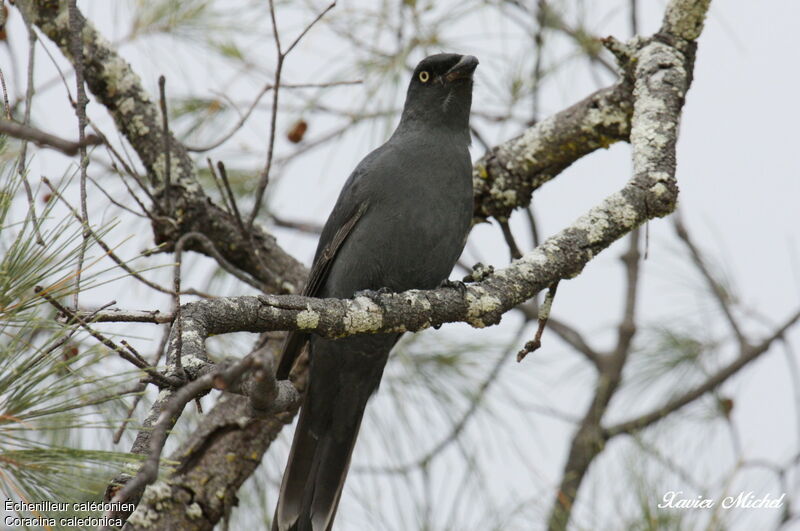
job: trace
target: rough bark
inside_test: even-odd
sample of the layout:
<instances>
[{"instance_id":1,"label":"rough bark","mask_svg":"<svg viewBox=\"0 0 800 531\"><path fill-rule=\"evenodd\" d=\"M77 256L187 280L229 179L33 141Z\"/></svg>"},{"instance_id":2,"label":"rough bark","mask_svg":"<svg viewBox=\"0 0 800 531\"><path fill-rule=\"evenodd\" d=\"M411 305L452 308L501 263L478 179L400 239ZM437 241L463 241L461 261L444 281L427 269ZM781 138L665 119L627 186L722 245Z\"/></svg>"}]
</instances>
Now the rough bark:
<instances>
[{"instance_id":1,"label":"rough bark","mask_svg":"<svg viewBox=\"0 0 800 531\"><path fill-rule=\"evenodd\" d=\"M613 86L598 91L570 107L541 121L517 137L493 148L475 163L473 171L473 184L475 199L475 216L478 221L492 216L502 221L509 217L514 209L528 205L533 191L560 173L578 159L600 148L606 148L617 141L628 140L632 108L632 83L627 79L623 79Z\"/></svg>"},{"instance_id":2,"label":"rough bark","mask_svg":"<svg viewBox=\"0 0 800 531\"><path fill-rule=\"evenodd\" d=\"M648 39L636 39L625 45L617 43L616 48L619 57L633 66L633 110L630 139L633 149L634 181L642 182L656 196L676 197L678 191L675 178L676 162L676 146L682 109L692 78L696 45L693 40L699 36L709 4L708 0L687 1L673 0L667 7L660 32ZM548 530L559 531L567 528L577 493L594 459L604 448L608 433L603 430L601 422L620 381L634 331L632 315L635 302L636 278L629 279L629 289L633 291L627 306L629 312L621 328L618 347L609 355L602 358L598 364L599 374L593 398L572 440L562 475L561 483L553 501L548 523Z\"/></svg>"}]
</instances>

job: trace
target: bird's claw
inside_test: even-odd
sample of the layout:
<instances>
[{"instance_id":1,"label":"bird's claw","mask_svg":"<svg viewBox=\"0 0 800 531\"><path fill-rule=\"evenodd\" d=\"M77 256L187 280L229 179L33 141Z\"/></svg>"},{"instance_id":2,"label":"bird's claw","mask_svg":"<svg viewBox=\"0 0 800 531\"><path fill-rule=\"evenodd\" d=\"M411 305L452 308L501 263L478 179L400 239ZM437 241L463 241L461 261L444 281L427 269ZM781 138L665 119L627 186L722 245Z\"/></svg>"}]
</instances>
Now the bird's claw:
<instances>
[{"instance_id":1,"label":"bird's claw","mask_svg":"<svg viewBox=\"0 0 800 531\"><path fill-rule=\"evenodd\" d=\"M465 294L466 296L467 288L463 281L454 281L446 279L440 283L439 288L450 288L458 290L462 298Z\"/></svg>"}]
</instances>

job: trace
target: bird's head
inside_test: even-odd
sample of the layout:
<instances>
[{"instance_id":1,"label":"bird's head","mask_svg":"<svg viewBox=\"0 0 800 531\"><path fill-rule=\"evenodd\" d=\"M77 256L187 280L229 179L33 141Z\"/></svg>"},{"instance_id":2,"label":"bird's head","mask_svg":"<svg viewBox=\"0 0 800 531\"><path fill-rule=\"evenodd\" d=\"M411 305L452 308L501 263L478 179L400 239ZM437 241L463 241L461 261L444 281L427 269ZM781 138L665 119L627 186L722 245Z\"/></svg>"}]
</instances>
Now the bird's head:
<instances>
[{"instance_id":1,"label":"bird's head","mask_svg":"<svg viewBox=\"0 0 800 531\"><path fill-rule=\"evenodd\" d=\"M469 116L472 98L473 74L479 62L475 56L443 53L427 57L418 64L413 73L409 86L401 121L421 122L438 126L444 126L466 131L469 125Z\"/></svg>"}]
</instances>

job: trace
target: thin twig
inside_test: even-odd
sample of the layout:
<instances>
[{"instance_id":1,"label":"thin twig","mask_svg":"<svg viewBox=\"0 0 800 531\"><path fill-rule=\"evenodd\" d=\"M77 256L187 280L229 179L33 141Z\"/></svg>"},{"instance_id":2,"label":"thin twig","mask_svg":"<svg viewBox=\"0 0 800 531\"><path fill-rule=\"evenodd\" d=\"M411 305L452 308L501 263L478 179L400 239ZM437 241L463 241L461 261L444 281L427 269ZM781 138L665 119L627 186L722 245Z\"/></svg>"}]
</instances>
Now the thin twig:
<instances>
[{"instance_id":1,"label":"thin twig","mask_svg":"<svg viewBox=\"0 0 800 531\"><path fill-rule=\"evenodd\" d=\"M529 226L529 229L531 233L532 247L535 248L540 245L540 238L538 228L538 226L533 209L533 199L531 199L531 203L527 206L529 207L524 210L525 211Z\"/></svg>"},{"instance_id":2,"label":"thin twig","mask_svg":"<svg viewBox=\"0 0 800 531\"><path fill-rule=\"evenodd\" d=\"M91 335L107 347L118 354L124 359L145 372L157 383L165 387L176 387L181 384L179 381L164 375L148 365L141 357L134 356L129 352L116 344L92 328L86 321L79 317L72 311L68 309L52 297L40 286L35 286L34 291L46 300L69 319L74 321L83 328Z\"/></svg>"},{"instance_id":3,"label":"thin twig","mask_svg":"<svg viewBox=\"0 0 800 531\"><path fill-rule=\"evenodd\" d=\"M550 316L548 320L548 328L555 333L564 341L577 351L583 355L596 366L600 363L601 354L591 347L588 344L581 333L571 326L557 318Z\"/></svg>"},{"instance_id":4,"label":"thin twig","mask_svg":"<svg viewBox=\"0 0 800 531\"><path fill-rule=\"evenodd\" d=\"M68 13L70 33L70 47L74 62L74 67L76 79L77 95L75 110L78 120L78 134L80 165L80 199L81 215L83 226L83 237L77 261L75 279L75 289L73 301L73 306L77 310L79 306L81 272L90 234L87 201L86 185L88 164L89 160L87 154L85 143L86 139L85 131L87 123L86 116L86 108L88 101L84 85L82 25L76 4L77 0L68 0Z\"/></svg>"},{"instance_id":5,"label":"thin twig","mask_svg":"<svg viewBox=\"0 0 800 531\"><path fill-rule=\"evenodd\" d=\"M256 193L255 202L247 224L248 232L252 233L252 228L261 206L264 193L268 184L273 161L279 95L281 86L281 77L284 61L287 56L318 21L336 5L335 0L326 8L305 28L284 52L282 48L277 26L274 1L270 0L269 4L270 16L277 55L273 93L267 159L265 166L260 175Z\"/></svg>"},{"instance_id":6,"label":"thin twig","mask_svg":"<svg viewBox=\"0 0 800 531\"><path fill-rule=\"evenodd\" d=\"M228 196L230 204L232 208L234 216L243 236L246 236L246 233L243 221L237 205L236 199L232 191L225 166L222 161L218 161L217 166L219 174Z\"/></svg>"},{"instance_id":7,"label":"thin twig","mask_svg":"<svg viewBox=\"0 0 800 531\"><path fill-rule=\"evenodd\" d=\"M302 232L313 234L321 234L323 227L320 225L315 223L290 220L283 218L272 213L269 214L275 225L279 227L293 229Z\"/></svg>"},{"instance_id":8,"label":"thin twig","mask_svg":"<svg viewBox=\"0 0 800 531\"><path fill-rule=\"evenodd\" d=\"M110 142L107 137L92 120L87 118L95 134L99 136L107 150L111 153L111 168L119 175L125 186L131 196L148 216L154 218L150 212L133 192L127 182L122 178L122 174L116 166L113 159L116 159L122 166L125 172L136 182L139 187L148 197L152 204L159 205L147 186L143 183L141 178L133 169L124 158L114 147Z\"/></svg>"},{"instance_id":9,"label":"thin twig","mask_svg":"<svg viewBox=\"0 0 800 531\"><path fill-rule=\"evenodd\" d=\"M509 249L510 255L512 260L516 260L522 257L522 254L515 240L510 228L508 220L500 220L499 223L504 238L507 245Z\"/></svg>"},{"instance_id":10,"label":"thin twig","mask_svg":"<svg viewBox=\"0 0 800 531\"><path fill-rule=\"evenodd\" d=\"M240 115L239 119L229 132L223 135L217 140L205 146L186 146L186 150L190 152L205 152L217 148L226 142L236 134L245 124L259 104L264 95L275 87L270 82L262 88L248 107L245 112ZM289 84L285 83L280 86L283 89L325 88L346 85L361 84L362 80L355 80L353 81L343 81L323 83Z\"/></svg>"},{"instance_id":11,"label":"thin twig","mask_svg":"<svg viewBox=\"0 0 800 531\"><path fill-rule=\"evenodd\" d=\"M163 313L158 310L132 310L112 309L114 310L103 311L94 313L91 317L91 322L131 322L161 324L171 323L174 319L174 314L168 313ZM88 321L90 321L88 312L79 311L81 312L74 312L76 316Z\"/></svg>"},{"instance_id":12,"label":"thin twig","mask_svg":"<svg viewBox=\"0 0 800 531\"><path fill-rule=\"evenodd\" d=\"M80 148L91 145L97 145L102 143L101 139L93 135L89 135L86 139L83 145L79 142L75 142L61 138L30 126L12 121L0 119L0 133L25 141L30 141L40 147L48 147L59 151L68 156L73 156L78 153Z\"/></svg>"},{"instance_id":13,"label":"thin twig","mask_svg":"<svg viewBox=\"0 0 800 531\"><path fill-rule=\"evenodd\" d=\"M165 90L166 79L162 74L159 78L159 84L160 106L162 117L162 132L164 139L164 146L163 146L165 162L164 175L164 185L167 215L172 215L172 209L170 189L171 183L171 161L170 136L168 120L168 114Z\"/></svg>"},{"instance_id":14,"label":"thin twig","mask_svg":"<svg viewBox=\"0 0 800 531\"><path fill-rule=\"evenodd\" d=\"M623 433L633 433L641 430L664 418L673 412L689 404L708 392L713 391L742 368L767 351L775 341L783 337L786 332L800 320L800 309L789 318L769 336L757 345L753 346L744 345L738 357L729 364L718 371L701 384L679 396L674 398L664 405L650 412L633 419L619 423L604 430L605 436L610 438Z\"/></svg>"},{"instance_id":15,"label":"thin twig","mask_svg":"<svg viewBox=\"0 0 800 531\"><path fill-rule=\"evenodd\" d=\"M162 451L168 435L169 429L173 423L172 418L177 416L188 403L204 392L214 387L223 388L230 386L240 378L250 367L253 361L253 357L248 357L224 370L218 368L211 372L177 389L160 414L157 422L153 427L149 443L149 454L136 476L129 480L122 489L117 492L113 499L114 502L124 502L134 493L154 482L158 475L159 463Z\"/></svg>"},{"instance_id":16,"label":"thin twig","mask_svg":"<svg viewBox=\"0 0 800 531\"><path fill-rule=\"evenodd\" d=\"M111 248L92 230L90 226L86 226L88 233L98 244L114 262L130 275L144 284L149 287L160 292L173 295L174 292L155 283L147 279L127 265L127 263L117 256ZM74 217L81 222L81 216L71 204L56 189L46 177L42 177L42 180L51 191L51 193L66 205Z\"/></svg>"},{"instance_id":17,"label":"thin twig","mask_svg":"<svg viewBox=\"0 0 800 531\"><path fill-rule=\"evenodd\" d=\"M372 474L406 474L418 468L425 468L443 451L452 443L456 441L466 427L469 421L476 413L492 385L497 382L499 373L508 359L509 349L507 348L497 359L492 367L475 392L468 408L452 426L449 433L429 450L414 460L397 466L369 468L355 468L357 472ZM514 338L510 344L513 348L525 327L520 327Z\"/></svg>"},{"instance_id":18,"label":"thin twig","mask_svg":"<svg viewBox=\"0 0 800 531\"><path fill-rule=\"evenodd\" d=\"M485 151L489 151L493 146L487 141L482 133L474 126L470 125L470 130L473 138L477 140L479 144L483 147Z\"/></svg>"},{"instance_id":19,"label":"thin twig","mask_svg":"<svg viewBox=\"0 0 800 531\"><path fill-rule=\"evenodd\" d=\"M112 441L114 444L118 444L128 424L132 418L134 412L142 398L147 385L146 383L139 383L132 392L141 393L135 397L127 412L124 420L113 436Z\"/></svg>"},{"instance_id":20,"label":"thin twig","mask_svg":"<svg viewBox=\"0 0 800 531\"><path fill-rule=\"evenodd\" d=\"M250 277L238 269L224 258L221 253L217 250L215 245L212 240L202 233L196 232L190 232L183 235L181 239L187 242L191 239L193 239L201 244L206 252L212 256L225 271L234 276L241 281L260 291L266 291L266 287L256 280ZM180 293L185 294L190 293L190 290L185 290Z\"/></svg>"},{"instance_id":21,"label":"thin twig","mask_svg":"<svg viewBox=\"0 0 800 531\"><path fill-rule=\"evenodd\" d=\"M233 211L226 194L221 183L220 179L217 174L216 170L210 157L207 157L206 159L209 171L216 186L220 195L221 201L222 199L223 206L227 213L233 216Z\"/></svg>"},{"instance_id":22,"label":"thin twig","mask_svg":"<svg viewBox=\"0 0 800 531\"><path fill-rule=\"evenodd\" d=\"M187 151L192 152L207 152L220 146L230 139L237 132L243 127L257 106L261 99L267 92L273 88L273 84L266 84L257 95L254 100L230 131L222 136L217 140L206 146L186 146Z\"/></svg>"},{"instance_id":23,"label":"thin twig","mask_svg":"<svg viewBox=\"0 0 800 531\"><path fill-rule=\"evenodd\" d=\"M123 433L131 419L136 408L144 395L144 393L141 393L134 398L134 402L129 409L125 419L116 432L113 439L114 444L118 444L121 439ZM150 364L154 367L157 366L164 352L169 336L170 331L169 327L166 327L152 360ZM142 381L135 389L143 391L146 387L147 383ZM96 321L102 320L99 315Z\"/></svg>"},{"instance_id":24,"label":"thin twig","mask_svg":"<svg viewBox=\"0 0 800 531\"><path fill-rule=\"evenodd\" d=\"M119 202L92 177L89 175L87 175L88 179L110 202L119 208L137 217L148 219L147 215L136 211L129 207Z\"/></svg>"},{"instance_id":25,"label":"thin twig","mask_svg":"<svg viewBox=\"0 0 800 531\"><path fill-rule=\"evenodd\" d=\"M714 296L720 308L725 316L732 331L733 331L741 345L745 345L745 338L737 320L733 314L730 297L727 291L716 279L708 267L700 251L696 246L689 235L687 229L678 215L673 217L675 230L679 238L689 250L692 260L705 280L711 292Z\"/></svg>"},{"instance_id":26,"label":"thin twig","mask_svg":"<svg viewBox=\"0 0 800 531\"><path fill-rule=\"evenodd\" d=\"M639 251L640 229L631 230L629 248L621 258L625 266L626 274L626 293L623 317L618 326L618 340L614 355L621 359L618 361L622 364L629 353L631 344L636 331L636 323L635 314L640 273L639 267L641 255Z\"/></svg>"},{"instance_id":27,"label":"thin twig","mask_svg":"<svg viewBox=\"0 0 800 531\"><path fill-rule=\"evenodd\" d=\"M540 90L542 78L542 66L544 51L544 36L546 17L548 8L544 0L539 0L537 5L536 20L536 30L533 36L535 52L531 92L532 98L532 115L528 125L532 126L539 121L540 109Z\"/></svg>"},{"instance_id":28,"label":"thin twig","mask_svg":"<svg viewBox=\"0 0 800 531\"><path fill-rule=\"evenodd\" d=\"M329 5L315 17L295 39L287 49L283 55L286 56L295 48L313 26L317 23L332 9L336 6L336 1L334 1Z\"/></svg>"},{"instance_id":29,"label":"thin twig","mask_svg":"<svg viewBox=\"0 0 800 531\"><path fill-rule=\"evenodd\" d=\"M173 360L175 371L185 379L185 373L182 366L183 323L181 317L181 302L180 298L181 282L181 272L183 248L187 240L186 234L176 242L174 249L175 262L173 270L173 314L175 318L175 325L177 329L175 353Z\"/></svg>"},{"instance_id":30,"label":"thin twig","mask_svg":"<svg viewBox=\"0 0 800 531\"><path fill-rule=\"evenodd\" d=\"M12 120L11 106L10 108L9 102L7 88L4 75L1 68L0 70L0 85L2 85L3 96L4 108L5 113L8 120Z\"/></svg>"},{"instance_id":31,"label":"thin twig","mask_svg":"<svg viewBox=\"0 0 800 531\"><path fill-rule=\"evenodd\" d=\"M29 127L31 112L32 100L34 93L34 61L35 55L36 35L30 23L26 22L26 26L29 46L27 76L27 84L25 96L25 107L22 128ZM35 204L31 187L27 177L26 167L27 147L27 142L23 140L21 146L17 168L24 187L29 205L29 214L33 225L36 242L41 246L46 246L41 234L37 218Z\"/></svg>"},{"instance_id":32,"label":"thin twig","mask_svg":"<svg viewBox=\"0 0 800 531\"><path fill-rule=\"evenodd\" d=\"M541 337L549 319L550 313L559 282L557 281L548 288L548 292L543 303L539 309L538 314L538 325L534 339L526 343L522 349L517 354L516 358L517 362L521 362L528 354L535 351L541 347Z\"/></svg>"}]
</instances>

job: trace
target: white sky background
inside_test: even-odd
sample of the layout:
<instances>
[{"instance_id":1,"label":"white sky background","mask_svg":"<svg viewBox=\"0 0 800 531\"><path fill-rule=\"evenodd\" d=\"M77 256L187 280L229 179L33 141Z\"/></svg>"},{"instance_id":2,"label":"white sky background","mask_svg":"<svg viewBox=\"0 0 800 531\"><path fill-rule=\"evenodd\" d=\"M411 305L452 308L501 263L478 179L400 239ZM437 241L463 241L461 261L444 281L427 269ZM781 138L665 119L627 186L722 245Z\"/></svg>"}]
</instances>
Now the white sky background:
<instances>
[{"instance_id":1,"label":"white sky background","mask_svg":"<svg viewBox=\"0 0 800 531\"><path fill-rule=\"evenodd\" d=\"M800 114L796 101L799 82L796 22L800 17L800 3L717 2L713 5L699 44L694 80L684 111L678 150L679 207L696 242L734 282L740 300L771 324L780 322L800 305L799 164L796 152ZM491 397L492 413L475 419L464 434L483 462L487 495L500 508L523 502L527 519L513 520L508 529L531 529L520 522L542 522L557 483L573 426L534 411L533 406L549 406L574 416L582 416L593 385L592 371L550 332L545 332L543 348L518 365L509 360ZM269 78L274 56L271 38L265 33L259 40L242 35L237 42L257 66L243 74L221 65L202 48L160 37L121 48L154 96L159 73L167 76L170 93L212 97L221 92L244 106ZM800 448L798 416L785 355L779 346L727 383L722 394L736 398L733 415L745 457L784 462ZM369 151L384 141L396 122L396 115L390 122L355 128L340 140L287 167L272 181L269 207L287 218L323 222L351 168ZM640 306L643 323L686 326L715 336L724 333L717 309L701 291L703 284L688 265L667 219L650 222L649 258L644 262ZM534 195L541 236L554 234L620 186L630 177L629 146L620 144L578 162ZM581 330L595 347L610 348L621 309L623 271L618 260L627 243L617 243L591 262L577 279L561 282L553 313ZM709 400L689 410L689 419L655 428L644 437L702 484L719 489L733 456L725 423L708 420ZM508 19L463 18L447 32L449 51L475 54L480 58L473 107L482 110L497 108L496 88L531 46ZM623 457L633 444L617 440L596 462L582 488L574 522L587 530L631 510L634 499L618 494L632 491L628 469L640 467ZM364 77L359 69L344 69L341 54L351 53L327 27L316 27L287 62L284 80L295 83ZM598 89L583 60L573 60L545 82L541 102L543 117L560 110ZM461 480L457 447L432 474L438 503L431 508L436 529L454 525L449 510L455 507L457 521L478 523L481 507L452 505L452 486ZM262 167L269 112L261 110L231 142L209 154L235 168ZM355 499L362 495L380 496L379 511L390 514L397 510L387 486L351 474L340 515L342 523L371 521ZM33 119L43 129L74 139L77 127L59 86L37 97ZM505 266L509 256L497 225L481 225L471 235L465 261ZM661 402L671 390L666 382L655 388L624 389L612 404L608 421L621 420ZM110 40L118 39L129 27L127 3L79 2L82 9ZM439 335L506 346L515 333L519 318L511 312L500 327L481 331L454 324L427 335L428 345ZM584 18L596 34L629 37L627 12L604 3L586 3ZM353 467L405 462L439 441L440 435L387 457L384 445L359 442ZM137 287L128 293L96 293L84 299L98 304L117 299L120 307L169 309L169 301ZM128 257L152 243L148 223L125 224L113 233L112 244L134 235L122 248ZM729 491L781 494L772 477L760 471L738 474ZM365 85L331 89L325 100L345 109L367 100L376 83L372 76ZM281 245L308 264L317 241L292 231L276 230ZM767 528L779 516L774 510L729 514L735 529ZM66 158L39 151L31 175L63 176ZM660 477L652 491L683 490L691 496L698 494L686 481L655 466L648 477ZM640 33L648 35L657 29L665 2L641 1ZM288 43L308 20L307 11L279 10L283 40ZM390 403L384 386L365 423L391 424ZM493 145L518 133L517 127L477 123ZM185 280L199 283L209 275L206 259L186 259ZM24 57L25 41L18 15L12 12L10 34L17 57ZM370 109L400 104L408 78L404 73L399 91L370 100ZM283 134L302 111L281 116L277 156L292 150ZM511 225L523 249L530 249L525 221L517 213ZM311 117L309 139L335 125L331 119ZM51 64L41 50L37 56L38 80L51 79ZM110 122L98 104L91 104L90 113L111 132ZM513 395L532 405L527 415L504 400ZM285 453L268 455L264 467L282 468ZM202 144L229 129L231 121L192 143ZM228 283L219 289L230 294L252 293L251 289ZM418 497L421 479L415 478L403 496ZM486 420L497 415L514 429L497 428ZM800 503L797 473L792 476L794 503ZM9 79L8 54L0 53L0 66ZM93 220L118 215L109 210L93 212ZM154 349L144 338L136 343L143 353ZM686 521L704 521L708 514L690 513ZM12 99L23 82L9 80ZM528 329L517 343L520 347L534 332ZM343 2L336 11L360 8ZM475 141L473 159L484 151ZM789 336L797 349L800 333ZM296 103L285 91L281 101ZM164 270L152 278L169 279ZM757 337L769 328L750 330Z\"/></svg>"}]
</instances>

